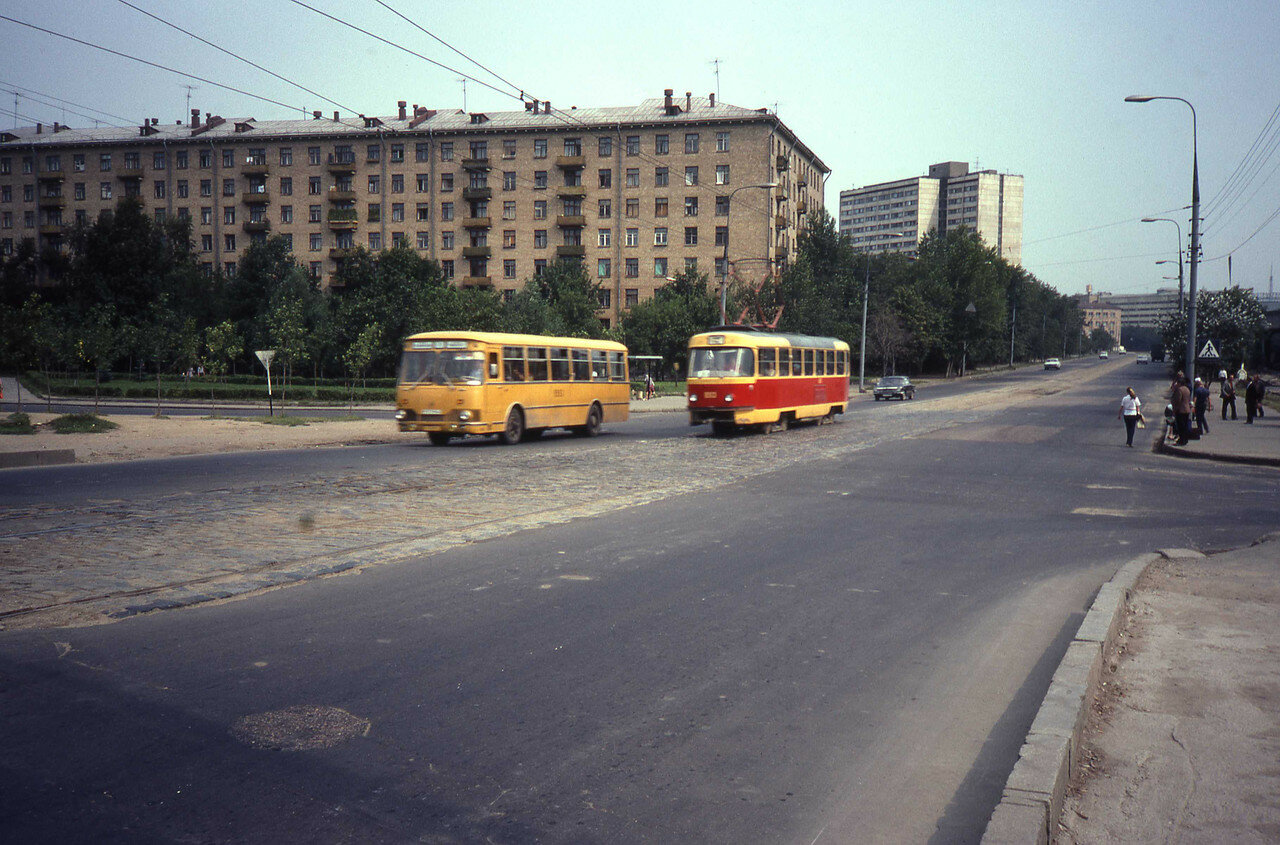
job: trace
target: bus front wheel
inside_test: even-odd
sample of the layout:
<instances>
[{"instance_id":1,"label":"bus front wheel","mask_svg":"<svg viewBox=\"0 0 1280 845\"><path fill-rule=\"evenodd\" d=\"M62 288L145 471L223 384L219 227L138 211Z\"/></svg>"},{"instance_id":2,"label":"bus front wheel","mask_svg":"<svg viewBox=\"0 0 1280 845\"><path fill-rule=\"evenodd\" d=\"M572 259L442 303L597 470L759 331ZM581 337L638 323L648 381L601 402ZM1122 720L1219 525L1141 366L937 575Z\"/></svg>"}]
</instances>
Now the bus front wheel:
<instances>
[{"instance_id":1,"label":"bus front wheel","mask_svg":"<svg viewBox=\"0 0 1280 845\"><path fill-rule=\"evenodd\" d=\"M428 432L429 441L436 446L444 446L448 444L451 439L450 433L435 431Z\"/></svg>"},{"instance_id":2,"label":"bus front wheel","mask_svg":"<svg viewBox=\"0 0 1280 845\"><path fill-rule=\"evenodd\" d=\"M500 436L503 443L507 445L513 445L520 442L524 434L525 425L522 411L518 408L513 408L509 413L503 430Z\"/></svg>"},{"instance_id":3,"label":"bus front wheel","mask_svg":"<svg viewBox=\"0 0 1280 845\"><path fill-rule=\"evenodd\" d=\"M602 423L602 410L598 404L593 404L589 411L585 426L575 429L575 433L587 437L593 437L598 435L600 431Z\"/></svg>"}]
</instances>

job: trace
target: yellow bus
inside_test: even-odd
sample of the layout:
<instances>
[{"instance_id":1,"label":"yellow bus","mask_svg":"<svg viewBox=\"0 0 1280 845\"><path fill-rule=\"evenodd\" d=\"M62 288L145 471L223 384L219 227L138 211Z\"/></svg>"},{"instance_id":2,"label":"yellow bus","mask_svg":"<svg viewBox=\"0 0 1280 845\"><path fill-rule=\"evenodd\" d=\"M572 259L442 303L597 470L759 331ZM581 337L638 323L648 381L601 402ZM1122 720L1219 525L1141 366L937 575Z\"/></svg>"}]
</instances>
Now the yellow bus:
<instances>
[{"instance_id":1,"label":"yellow bus","mask_svg":"<svg viewBox=\"0 0 1280 845\"><path fill-rule=\"evenodd\" d=\"M498 435L506 445L537 437L549 428L566 428L582 436L595 436L603 423L628 420L630 392L626 347L618 342L549 336L462 331L418 333L404 340L397 384L396 417L400 431L425 431L434 445L445 445L453 438L471 435Z\"/></svg>"}]
</instances>

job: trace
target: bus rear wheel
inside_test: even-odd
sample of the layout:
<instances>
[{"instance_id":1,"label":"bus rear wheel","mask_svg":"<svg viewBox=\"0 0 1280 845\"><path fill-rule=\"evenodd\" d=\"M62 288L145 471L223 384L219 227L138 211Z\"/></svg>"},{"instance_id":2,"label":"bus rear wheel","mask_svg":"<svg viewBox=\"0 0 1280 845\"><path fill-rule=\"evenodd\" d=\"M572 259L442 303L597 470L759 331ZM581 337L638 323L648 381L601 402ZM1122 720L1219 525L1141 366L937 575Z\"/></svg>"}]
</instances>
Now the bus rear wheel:
<instances>
[{"instance_id":1,"label":"bus rear wheel","mask_svg":"<svg viewBox=\"0 0 1280 845\"><path fill-rule=\"evenodd\" d=\"M500 436L503 443L507 445L514 445L520 442L523 437L525 429L524 415L519 408L513 408L509 413L503 430Z\"/></svg>"},{"instance_id":2,"label":"bus rear wheel","mask_svg":"<svg viewBox=\"0 0 1280 845\"><path fill-rule=\"evenodd\" d=\"M429 441L436 446L444 446L448 444L452 437L449 433L436 431L428 432Z\"/></svg>"},{"instance_id":3,"label":"bus rear wheel","mask_svg":"<svg viewBox=\"0 0 1280 845\"><path fill-rule=\"evenodd\" d=\"M586 437L593 437L599 434L602 424L602 411L599 405L593 403L589 411L585 425L574 429L574 433Z\"/></svg>"}]
</instances>

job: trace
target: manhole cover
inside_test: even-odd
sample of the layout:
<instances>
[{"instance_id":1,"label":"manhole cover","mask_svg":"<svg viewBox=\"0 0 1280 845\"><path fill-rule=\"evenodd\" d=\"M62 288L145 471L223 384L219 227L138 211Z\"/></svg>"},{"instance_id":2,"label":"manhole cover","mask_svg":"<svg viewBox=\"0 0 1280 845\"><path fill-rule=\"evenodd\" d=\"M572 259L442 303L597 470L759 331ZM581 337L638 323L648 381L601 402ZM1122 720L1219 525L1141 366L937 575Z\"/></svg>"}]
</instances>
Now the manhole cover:
<instances>
[{"instance_id":1,"label":"manhole cover","mask_svg":"<svg viewBox=\"0 0 1280 845\"><path fill-rule=\"evenodd\" d=\"M369 720L357 717L340 708L314 705L298 705L289 708L244 716L232 727L230 733L240 741L255 747L286 751L303 751L330 747L355 737L367 735L371 725Z\"/></svg>"}]
</instances>

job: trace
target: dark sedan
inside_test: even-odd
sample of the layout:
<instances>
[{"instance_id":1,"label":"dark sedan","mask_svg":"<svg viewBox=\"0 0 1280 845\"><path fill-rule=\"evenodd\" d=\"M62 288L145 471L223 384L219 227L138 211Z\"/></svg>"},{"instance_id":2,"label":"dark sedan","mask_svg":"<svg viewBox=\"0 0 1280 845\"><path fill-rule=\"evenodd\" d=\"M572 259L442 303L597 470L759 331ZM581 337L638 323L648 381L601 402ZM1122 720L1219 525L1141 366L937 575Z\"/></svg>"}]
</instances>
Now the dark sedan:
<instances>
[{"instance_id":1,"label":"dark sedan","mask_svg":"<svg viewBox=\"0 0 1280 845\"><path fill-rule=\"evenodd\" d=\"M873 398L878 401L884 399L896 398L904 400L914 399L915 387L906 376L887 376L878 380L873 389Z\"/></svg>"}]
</instances>

